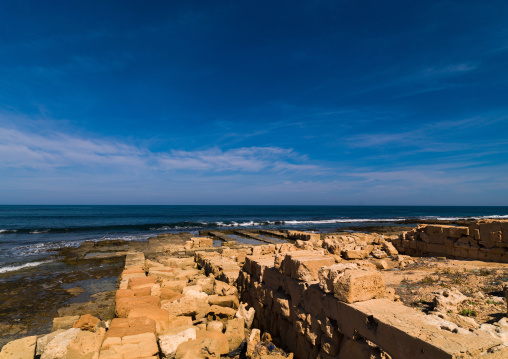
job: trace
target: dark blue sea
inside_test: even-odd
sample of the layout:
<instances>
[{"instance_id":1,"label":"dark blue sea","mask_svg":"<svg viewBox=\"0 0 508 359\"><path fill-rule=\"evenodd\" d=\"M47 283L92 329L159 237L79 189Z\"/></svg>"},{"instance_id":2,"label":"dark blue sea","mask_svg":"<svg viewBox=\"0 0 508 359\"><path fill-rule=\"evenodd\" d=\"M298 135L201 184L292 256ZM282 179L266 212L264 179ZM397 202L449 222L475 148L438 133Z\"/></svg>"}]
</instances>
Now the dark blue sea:
<instances>
[{"instance_id":1,"label":"dark blue sea","mask_svg":"<svg viewBox=\"0 0 508 359\"><path fill-rule=\"evenodd\" d=\"M37 266L48 261L52 250L64 246L77 246L85 240L119 239L134 240L142 240L164 232L188 231L196 233L204 229L255 228L276 229L280 228L325 231L332 231L342 227L364 225L396 225L407 219L443 219L450 220L466 218L508 218L508 207L439 207L417 206L0 206L0 274L24 268Z\"/></svg>"}]
</instances>

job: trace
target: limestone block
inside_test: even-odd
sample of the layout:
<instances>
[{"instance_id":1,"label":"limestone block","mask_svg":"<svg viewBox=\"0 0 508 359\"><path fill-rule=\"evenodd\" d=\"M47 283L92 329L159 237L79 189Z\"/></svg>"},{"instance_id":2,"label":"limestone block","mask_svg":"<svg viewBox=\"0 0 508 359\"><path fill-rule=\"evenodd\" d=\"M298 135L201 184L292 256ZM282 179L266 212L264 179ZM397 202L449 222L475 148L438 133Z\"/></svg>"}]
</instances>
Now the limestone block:
<instances>
[{"instance_id":1,"label":"limestone block","mask_svg":"<svg viewBox=\"0 0 508 359\"><path fill-rule=\"evenodd\" d=\"M121 343L105 340L101 349L99 359L111 359L115 358L122 359L147 358L153 358L159 351L155 335L152 333L144 333L142 334L133 335L121 337Z\"/></svg>"},{"instance_id":2,"label":"limestone block","mask_svg":"<svg viewBox=\"0 0 508 359\"><path fill-rule=\"evenodd\" d=\"M247 305L246 303L241 303L237 312L235 315L235 317L244 319L246 328L249 329L251 328L255 315L255 310L252 306L249 310L246 309Z\"/></svg>"},{"instance_id":3,"label":"limestone block","mask_svg":"<svg viewBox=\"0 0 508 359\"><path fill-rule=\"evenodd\" d=\"M350 260L359 259L363 259L367 257L368 255L368 253L366 251L362 250L343 250L342 252L342 256L346 259Z\"/></svg>"},{"instance_id":4,"label":"limestone block","mask_svg":"<svg viewBox=\"0 0 508 359\"><path fill-rule=\"evenodd\" d=\"M161 290L166 289L182 293L183 288L187 286L188 281L186 280L166 280L168 281L163 281L161 285Z\"/></svg>"},{"instance_id":5,"label":"limestone block","mask_svg":"<svg viewBox=\"0 0 508 359\"><path fill-rule=\"evenodd\" d=\"M127 318L130 311L134 308L147 308L145 307L154 308L159 308L160 301L158 297L150 296L144 296L142 297L137 297L123 298L119 299L116 303L116 307L115 311L117 316L121 318Z\"/></svg>"},{"instance_id":6,"label":"limestone block","mask_svg":"<svg viewBox=\"0 0 508 359\"><path fill-rule=\"evenodd\" d=\"M350 338L346 337L342 341L339 354L338 359L349 359L353 358L358 359L371 359L372 357L371 355L372 349L367 343L364 339L360 339L354 340Z\"/></svg>"},{"instance_id":7,"label":"limestone block","mask_svg":"<svg viewBox=\"0 0 508 359\"><path fill-rule=\"evenodd\" d=\"M169 329L169 314L167 310L161 308L147 307L142 307L140 308L134 308L128 313L128 318L145 317L149 318L155 321L156 325L156 332L159 333Z\"/></svg>"},{"instance_id":8,"label":"limestone block","mask_svg":"<svg viewBox=\"0 0 508 359\"><path fill-rule=\"evenodd\" d=\"M234 318L236 314L236 310L231 308L213 305L209 307L207 315L209 321L210 320L219 320L225 322Z\"/></svg>"},{"instance_id":9,"label":"limestone block","mask_svg":"<svg viewBox=\"0 0 508 359\"><path fill-rule=\"evenodd\" d=\"M157 280L157 278L152 276L147 276L143 277L138 277L130 278L128 284L128 288L131 289L137 289L146 287L151 288L153 284L155 284Z\"/></svg>"},{"instance_id":10,"label":"limestone block","mask_svg":"<svg viewBox=\"0 0 508 359\"><path fill-rule=\"evenodd\" d=\"M224 323L220 321L211 321L207 323L207 327L206 328L207 331L216 332L222 333L224 328Z\"/></svg>"},{"instance_id":11,"label":"limestone block","mask_svg":"<svg viewBox=\"0 0 508 359\"><path fill-rule=\"evenodd\" d=\"M468 297L459 292L455 287L450 289L445 289L434 292L436 295L433 300L435 306L434 310L441 312L447 312L448 310L455 309L457 305L469 299Z\"/></svg>"},{"instance_id":12,"label":"limestone block","mask_svg":"<svg viewBox=\"0 0 508 359\"><path fill-rule=\"evenodd\" d=\"M189 290L185 292L184 296L192 298L198 301L199 302L206 302L208 298L208 295L205 293L201 291L191 290Z\"/></svg>"},{"instance_id":13,"label":"limestone block","mask_svg":"<svg viewBox=\"0 0 508 359\"><path fill-rule=\"evenodd\" d=\"M167 258L163 258L159 259L159 261L167 266L173 266L181 268L190 267L194 266L195 262L194 261L194 257L179 258L173 257L169 257Z\"/></svg>"},{"instance_id":14,"label":"limestone block","mask_svg":"<svg viewBox=\"0 0 508 359\"><path fill-rule=\"evenodd\" d=\"M175 279L178 280L184 280L188 281L192 279L192 278L196 276L200 273L199 270L190 268L192 269L186 269L181 271L175 275Z\"/></svg>"},{"instance_id":15,"label":"limestone block","mask_svg":"<svg viewBox=\"0 0 508 359\"><path fill-rule=\"evenodd\" d=\"M196 339L196 328L191 326L189 327L178 327L173 329L166 334L159 336L159 344L162 352L167 358L171 358L175 356L177 349L179 345L190 340Z\"/></svg>"},{"instance_id":16,"label":"limestone block","mask_svg":"<svg viewBox=\"0 0 508 359\"><path fill-rule=\"evenodd\" d=\"M131 268L123 270L121 275L121 279L123 280L127 280L127 282L130 278L139 277L144 277L147 275L142 267L133 267L135 268Z\"/></svg>"},{"instance_id":17,"label":"limestone block","mask_svg":"<svg viewBox=\"0 0 508 359\"><path fill-rule=\"evenodd\" d=\"M289 297L283 293L279 292L276 292L274 296L273 308L274 312L278 314L287 319L291 316L290 310Z\"/></svg>"},{"instance_id":18,"label":"limestone block","mask_svg":"<svg viewBox=\"0 0 508 359\"><path fill-rule=\"evenodd\" d=\"M398 252L394 245L390 242L384 242L382 245L383 250L389 255L387 256L394 256L398 254Z\"/></svg>"},{"instance_id":19,"label":"limestone block","mask_svg":"<svg viewBox=\"0 0 508 359\"><path fill-rule=\"evenodd\" d=\"M232 286L224 282L215 280L214 285L214 292L215 294L224 296L229 295L237 295L238 293L238 289L234 286Z\"/></svg>"},{"instance_id":20,"label":"limestone block","mask_svg":"<svg viewBox=\"0 0 508 359\"><path fill-rule=\"evenodd\" d=\"M71 328L57 335L45 346L44 351L41 356L41 359L65 359L67 354L67 349L71 341L75 339L80 331L80 329L76 328Z\"/></svg>"},{"instance_id":21,"label":"limestone block","mask_svg":"<svg viewBox=\"0 0 508 359\"><path fill-rule=\"evenodd\" d=\"M243 318L234 318L227 322L225 334L229 343L229 348L236 349L241 343L245 337L245 329L244 331L245 324Z\"/></svg>"},{"instance_id":22,"label":"limestone block","mask_svg":"<svg viewBox=\"0 0 508 359\"><path fill-rule=\"evenodd\" d=\"M321 268L318 273L319 285L326 293L330 293L334 291L334 284L343 273L347 269L358 269L358 265L355 263L341 263Z\"/></svg>"},{"instance_id":23,"label":"limestone block","mask_svg":"<svg viewBox=\"0 0 508 359\"><path fill-rule=\"evenodd\" d=\"M455 227L451 226L450 227L446 227L443 231L444 235L453 238L458 238L462 237L469 236L469 228L467 227Z\"/></svg>"},{"instance_id":24,"label":"limestone block","mask_svg":"<svg viewBox=\"0 0 508 359\"><path fill-rule=\"evenodd\" d=\"M174 267L162 266L164 267L156 267L150 268L148 272L149 276L153 276L154 277L159 281L167 280L171 280L175 278L177 272Z\"/></svg>"},{"instance_id":25,"label":"limestone block","mask_svg":"<svg viewBox=\"0 0 508 359\"><path fill-rule=\"evenodd\" d=\"M117 337L121 337L134 335L146 333L156 333L156 324L154 320L149 318L143 317L137 317L133 318L117 318L113 319L106 334L105 338Z\"/></svg>"},{"instance_id":26,"label":"limestone block","mask_svg":"<svg viewBox=\"0 0 508 359\"><path fill-rule=\"evenodd\" d=\"M116 291L116 300L118 300L122 298L134 297L149 296L151 293L151 288L147 287L143 288L137 289L120 289Z\"/></svg>"},{"instance_id":27,"label":"limestone block","mask_svg":"<svg viewBox=\"0 0 508 359\"><path fill-rule=\"evenodd\" d=\"M101 322L100 319L89 314L84 314L86 315L82 315L74 324L72 327L82 329L80 330L95 332L99 327Z\"/></svg>"},{"instance_id":28,"label":"limestone block","mask_svg":"<svg viewBox=\"0 0 508 359\"><path fill-rule=\"evenodd\" d=\"M172 328L184 326L192 326L192 317L186 316L176 316L178 317L171 316L169 319L169 328Z\"/></svg>"},{"instance_id":29,"label":"limestone block","mask_svg":"<svg viewBox=\"0 0 508 359\"><path fill-rule=\"evenodd\" d=\"M58 317L53 319L53 322L52 331L60 330L61 329L66 330L72 328L73 328L74 323L78 321L80 317L78 316L67 316L63 317Z\"/></svg>"},{"instance_id":30,"label":"limestone block","mask_svg":"<svg viewBox=\"0 0 508 359\"><path fill-rule=\"evenodd\" d=\"M209 305L215 305L232 308L234 309L238 309L239 305L239 301L237 296L233 295L226 296L210 295L212 296L208 296L207 300Z\"/></svg>"},{"instance_id":31,"label":"limestone block","mask_svg":"<svg viewBox=\"0 0 508 359\"><path fill-rule=\"evenodd\" d=\"M293 256L290 254L287 256L291 256L291 277L298 280L303 281L311 281L318 280L318 273L320 269L324 266L329 266L335 263L335 259L330 256L317 255L301 257L302 256Z\"/></svg>"},{"instance_id":32,"label":"limestone block","mask_svg":"<svg viewBox=\"0 0 508 359\"><path fill-rule=\"evenodd\" d=\"M215 332L203 330L197 333L197 339L206 338L211 340L211 346L207 349L212 353L222 355L229 353L230 349L228 338L226 335L221 332ZM231 348L232 350L237 348Z\"/></svg>"},{"instance_id":33,"label":"limestone block","mask_svg":"<svg viewBox=\"0 0 508 359\"><path fill-rule=\"evenodd\" d=\"M191 290L198 292L202 292L203 291L201 286L199 285L190 285L192 286L187 286L182 289L182 294L187 294L185 293Z\"/></svg>"},{"instance_id":34,"label":"limestone block","mask_svg":"<svg viewBox=\"0 0 508 359\"><path fill-rule=\"evenodd\" d=\"M375 248L371 253L371 254L374 258L381 259L387 257L387 253L386 252L381 250L377 248Z\"/></svg>"},{"instance_id":35,"label":"limestone block","mask_svg":"<svg viewBox=\"0 0 508 359\"><path fill-rule=\"evenodd\" d=\"M334 296L338 299L347 303L353 303L359 301L363 301L378 297L378 298L384 296L385 286L382 276L378 271L364 270L358 270L346 269L343 273L334 283Z\"/></svg>"},{"instance_id":36,"label":"limestone block","mask_svg":"<svg viewBox=\"0 0 508 359\"><path fill-rule=\"evenodd\" d=\"M0 353L0 359L33 359L35 355L35 352L37 340L37 336L31 336L11 341L4 345Z\"/></svg>"},{"instance_id":37,"label":"limestone block","mask_svg":"<svg viewBox=\"0 0 508 359\"><path fill-rule=\"evenodd\" d=\"M169 313L169 315L174 316L178 316L182 315L187 316L194 316L198 311L198 303L196 299L190 296L185 296L181 298L171 301L165 300L161 302L161 308L166 309Z\"/></svg>"},{"instance_id":38,"label":"limestone block","mask_svg":"<svg viewBox=\"0 0 508 359\"><path fill-rule=\"evenodd\" d=\"M83 331L79 332L75 339L71 341L67 349L66 359L94 359L98 358L101 346L105 333L105 328L98 328L96 332L88 331Z\"/></svg>"},{"instance_id":39,"label":"limestone block","mask_svg":"<svg viewBox=\"0 0 508 359\"><path fill-rule=\"evenodd\" d=\"M182 296L181 292L180 292L165 288L161 288L161 296L160 294L161 300L170 300L176 297Z\"/></svg>"},{"instance_id":40,"label":"limestone block","mask_svg":"<svg viewBox=\"0 0 508 359\"><path fill-rule=\"evenodd\" d=\"M44 349L49 342L54 339L55 336L63 332L65 332L65 330L61 329L58 330L53 332L49 334L45 335L42 336L37 339L36 352L36 356L41 356L44 351Z\"/></svg>"}]
</instances>

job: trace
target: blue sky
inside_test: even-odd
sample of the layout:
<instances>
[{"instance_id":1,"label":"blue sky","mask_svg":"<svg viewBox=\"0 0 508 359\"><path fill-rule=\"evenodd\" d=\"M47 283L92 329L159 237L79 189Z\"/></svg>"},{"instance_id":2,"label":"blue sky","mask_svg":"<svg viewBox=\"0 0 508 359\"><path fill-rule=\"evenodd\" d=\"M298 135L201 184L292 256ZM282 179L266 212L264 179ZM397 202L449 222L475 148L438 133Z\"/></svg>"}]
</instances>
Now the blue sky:
<instances>
[{"instance_id":1,"label":"blue sky","mask_svg":"<svg viewBox=\"0 0 508 359\"><path fill-rule=\"evenodd\" d=\"M249 1L3 1L0 5L0 204L239 204L508 205L508 5L507 1Z\"/></svg>"}]
</instances>

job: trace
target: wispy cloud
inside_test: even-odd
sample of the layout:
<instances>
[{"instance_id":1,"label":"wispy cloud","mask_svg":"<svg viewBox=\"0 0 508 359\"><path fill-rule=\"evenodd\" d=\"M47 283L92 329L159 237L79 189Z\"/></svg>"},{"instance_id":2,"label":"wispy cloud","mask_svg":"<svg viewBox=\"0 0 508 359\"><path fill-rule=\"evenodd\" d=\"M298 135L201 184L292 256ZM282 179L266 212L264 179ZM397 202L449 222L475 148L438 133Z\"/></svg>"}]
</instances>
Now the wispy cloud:
<instances>
[{"instance_id":1,"label":"wispy cloud","mask_svg":"<svg viewBox=\"0 0 508 359\"><path fill-rule=\"evenodd\" d=\"M12 128L0 128L0 168L21 168L44 169L77 166L85 167L108 166L113 166L126 169L142 169L156 171L173 171L182 170L215 172L224 171L241 171L248 172L271 171L292 171L316 169L317 166L302 163L307 159L291 149L276 147L248 147L224 150L218 148L196 151L190 151L172 150L168 152L153 152L148 149L116 141L110 141L103 139L88 139L57 132L44 136L39 134L23 132Z\"/></svg>"}]
</instances>

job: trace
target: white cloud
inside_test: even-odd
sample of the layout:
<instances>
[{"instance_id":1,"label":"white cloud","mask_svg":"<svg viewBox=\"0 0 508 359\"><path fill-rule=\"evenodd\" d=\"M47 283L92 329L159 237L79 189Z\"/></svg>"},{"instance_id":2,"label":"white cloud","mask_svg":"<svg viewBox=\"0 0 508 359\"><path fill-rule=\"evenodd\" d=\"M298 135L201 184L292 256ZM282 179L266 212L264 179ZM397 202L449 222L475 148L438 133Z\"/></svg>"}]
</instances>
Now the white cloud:
<instances>
[{"instance_id":1,"label":"white cloud","mask_svg":"<svg viewBox=\"0 0 508 359\"><path fill-rule=\"evenodd\" d=\"M128 169L164 171L174 170L211 171L242 171L246 172L304 170L318 167L300 163L306 158L289 149L276 147L248 147L225 150L215 148L198 151L190 151L172 150L168 152L153 152L147 149L119 142L100 139L87 139L61 133L52 133L48 136L32 133L23 132L19 130L10 128L0 128L0 168L24 168L43 169L76 166L89 167L104 166Z\"/></svg>"}]
</instances>

